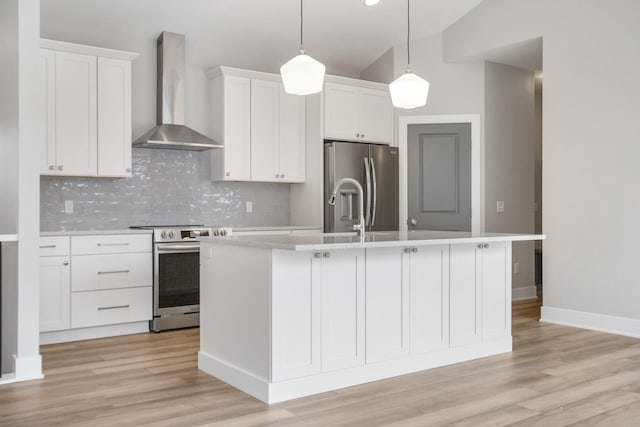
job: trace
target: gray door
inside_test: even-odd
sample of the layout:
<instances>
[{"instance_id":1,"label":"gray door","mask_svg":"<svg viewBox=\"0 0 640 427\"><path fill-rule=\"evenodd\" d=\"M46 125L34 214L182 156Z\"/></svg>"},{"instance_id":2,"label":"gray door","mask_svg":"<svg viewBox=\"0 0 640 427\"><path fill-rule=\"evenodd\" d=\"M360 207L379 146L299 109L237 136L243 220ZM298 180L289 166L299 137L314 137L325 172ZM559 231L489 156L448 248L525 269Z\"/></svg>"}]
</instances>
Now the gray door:
<instances>
[{"instance_id":1,"label":"gray door","mask_svg":"<svg viewBox=\"0 0 640 427\"><path fill-rule=\"evenodd\" d=\"M399 182L398 159L398 148L380 145L370 145L371 178L372 194L370 222L369 223L369 230L374 231L381 231L398 230L398 188Z\"/></svg>"},{"instance_id":2,"label":"gray door","mask_svg":"<svg viewBox=\"0 0 640 427\"><path fill-rule=\"evenodd\" d=\"M408 229L471 231L471 125L467 123L459 124L434 124L408 125Z\"/></svg>"},{"instance_id":3,"label":"gray door","mask_svg":"<svg viewBox=\"0 0 640 427\"><path fill-rule=\"evenodd\" d=\"M359 223L358 206L359 201L356 187L350 184L343 185L338 192L335 206L329 205L327 201L336 182L343 178L352 178L360 182L365 193L364 208L366 210L369 202L366 198L367 186L366 172L370 164L364 165L369 158L369 148L368 144L340 142L325 143L325 171L324 200L325 214L324 218L325 224L325 232L338 232L353 231L353 226Z\"/></svg>"}]
</instances>

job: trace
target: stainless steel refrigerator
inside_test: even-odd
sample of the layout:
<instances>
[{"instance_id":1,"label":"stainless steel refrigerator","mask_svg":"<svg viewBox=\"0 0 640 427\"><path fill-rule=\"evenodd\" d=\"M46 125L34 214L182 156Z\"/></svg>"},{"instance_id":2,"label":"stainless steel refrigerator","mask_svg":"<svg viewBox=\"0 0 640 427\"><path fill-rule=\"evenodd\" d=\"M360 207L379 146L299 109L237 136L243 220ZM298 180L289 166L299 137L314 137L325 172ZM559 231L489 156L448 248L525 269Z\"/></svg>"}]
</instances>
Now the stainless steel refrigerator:
<instances>
[{"instance_id":1,"label":"stainless steel refrigerator","mask_svg":"<svg viewBox=\"0 0 640 427\"><path fill-rule=\"evenodd\" d=\"M399 177L398 166L398 148L384 145L361 143L326 141L324 145L324 193L325 197L324 232L334 232L353 231L353 226L358 223L358 197L356 187L350 184L343 185L338 192L335 207L327 202L336 182L343 178L353 178L361 183L364 193L364 214L367 231L379 231L398 230L398 181Z\"/></svg>"}]
</instances>

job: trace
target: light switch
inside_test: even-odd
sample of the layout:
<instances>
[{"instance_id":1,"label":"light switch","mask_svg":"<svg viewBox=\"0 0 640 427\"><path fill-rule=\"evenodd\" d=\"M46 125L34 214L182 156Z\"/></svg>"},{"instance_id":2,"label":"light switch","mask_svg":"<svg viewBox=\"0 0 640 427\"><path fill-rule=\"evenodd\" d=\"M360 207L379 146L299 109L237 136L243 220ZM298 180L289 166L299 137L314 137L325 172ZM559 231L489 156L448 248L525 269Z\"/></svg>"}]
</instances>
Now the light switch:
<instances>
[{"instance_id":1,"label":"light switch","mask_svg":"<svg viewBox=\"0 0 640 427\"><path fill-rule=\"evenodd\" d=\"M513 273L515 274L519 274L520 271L519 262L515 262L513 266Z\"/></svg>"},{"instance_id":2,"label":"light switch","mask_svg":"<svg viewBox=\"0 0 640 427\"><path fill-rule=\"evenodd\" d=\"M497 201L496 210L497 213L503 213L504 211L504 201Z\"/></svg>"},{"instance_id":3,"label":"light switch","mask_svg":"<svg viewBox=\"0 0 640 427\"><path fill-rule=\"evenodd\" d=\"M74 204L72 200L66 200L64 203L64 212L67 213L73 213L74 209Z\"/></svg>"},{"instance_id":4,"label":"light switch","mask_svg":"<svg viewBox=\"0 0 640 427\"><path fill-rule=\"evenodd\" d=\"M252 213L253 211L253 205L252 201L246 201L246 212L248 213Z\"/></svg>"}]
</instances>

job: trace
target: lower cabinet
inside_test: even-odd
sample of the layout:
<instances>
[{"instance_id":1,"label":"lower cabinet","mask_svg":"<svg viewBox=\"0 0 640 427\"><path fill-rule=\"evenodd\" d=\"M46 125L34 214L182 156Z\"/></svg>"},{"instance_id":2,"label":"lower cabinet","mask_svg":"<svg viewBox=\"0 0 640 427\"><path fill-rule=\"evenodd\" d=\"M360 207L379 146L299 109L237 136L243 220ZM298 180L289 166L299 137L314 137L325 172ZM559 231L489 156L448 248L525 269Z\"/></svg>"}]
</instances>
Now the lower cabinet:
<instances>
[{"instance_id":1,"label":"lower cabinet","mask_svg":"<svg viewBox=\"0 0 640 427\"><path fill-rule=\"evenodd\" d=\"M68 329L70 326L70 264L68 256L54 256L50 257L42 256L40 260L40 331L43 332Z\"/></svg>"},{"instance_id":2,"label":"lower cabinet","mask_svg":"<svg viewBox=\"0 0 640 427\"><path fill-rule=\"evenodd\" d=\"M365 364L364 281L364 249L314 252L273 251L272 291L272 382Z\"/></svg>"},{"instance_id":3,"label":"lower cabinet","mask_svg":"<svg viewBox=\"0 0 640 427\"><path fill-rule=\"evenodd\" d=\"M84 292L73 292L71 299L71 328L80 328L149 320L152 316L152 308L150 303L152 299L152 287L147 287L130 288L103 290Z\"/></svg>"}]
</instances>

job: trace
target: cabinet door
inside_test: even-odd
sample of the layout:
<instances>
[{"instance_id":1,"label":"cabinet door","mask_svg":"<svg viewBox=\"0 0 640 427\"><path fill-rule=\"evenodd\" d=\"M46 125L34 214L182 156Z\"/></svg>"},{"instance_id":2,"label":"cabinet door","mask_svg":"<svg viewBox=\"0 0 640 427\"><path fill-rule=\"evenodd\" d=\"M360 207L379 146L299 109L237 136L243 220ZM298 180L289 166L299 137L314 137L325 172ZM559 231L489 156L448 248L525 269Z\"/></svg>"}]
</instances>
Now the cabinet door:
<instances>
[{"instance_id":1,"label":"cabinet door","mask_svg":"<svg viewBox=\"0 0 640 427\"><path fill-rule=\"evenodd\" d=\"M278 165L279 151L278 147L279 131L279 90L280 83L253 79L251 84L251 181L275 181L279 178Z\"/></svg>"},{"instance_id":2,"label":"cabinet door","mask_svg":"<svg viewBox=\"0 0 640 427\"><path fill-rule=\"evenodd\" d=\"M274 251L272 260L273 264L271 299L272 297L272 374L272 381L276 381L321 373L320 351L321 330L320 320L321 282L320 277L321 259L312 257L308 252L282 251Z\"/></svg>"},{"instance_id":3,"label":"cabinet door","mask_svg":"<svg viewBox=\"0 0 640 427\"><path fill-rule=\"evenodd\" d=\"M98 176L124 177L131 176L131 62L129 61L106 58L97 58L98 77L97 81L98 123L97 133L98 137Z\"/></svg>"},{"instance_id":4,"label":"cabinet door","mask_svg":"<svg viewBox=\"0 0 640 427\"><path fill-rule=\"evenodd\" d=\"M360 140L359 121L359 88L345 85L326 83L324 91L324 139L353 140Z\"/></svg>"},{"instance_id":5,"label":"cabinet door","mask_svg":"<svg viewBox=\"0 0 640 427\"><path fill-rule=\"evenodd\" d=\"M40 257L40 332L70 329L70 274L69 257Z\"/></svg>"},{"instance_id":6,"label":"cabinet door","mask_svg":"<svg viewBox=\"0 0 640 427\"><path fill-rule=\"evenodd\" d=\"M322 368L324 372L361 365L365 364L365 337L364 294L365 290L364 281L365 276L364 265L364 250L355 249L353 250L339 250L328 253L322 259L321 281L322 285Z\"/></svg>"},{"instance_id":7,"label":"cabinet door","mask_svg":"<svg viewBox=\"0 0 640 427\"><path fill-rule=\"evenodd\" d=\"M482 337L483 341L503 338L511 336L511 250L510 243L500 242L483 245L481 252L482 258L481 269L482 299Z\"/></svg>"},{"instance_id":8,"label":"cabinet door","mask_svg":"<svg viewBox=\"0 0 640 427\"><path fill-rule=\"evenodd\" d=\"M393 139L393 110L390 95L388 91L384 91L360 88L359 109L360 113L359 118L361 139L370 142L375 142L391 144Z\"/></svg>"},{"instance_id":9,"label":"cabinet door","mask_svg":"<svg viewBox=\"0 0 640 427\"><path fill-rule=\"evenodd\" d=\"M415 248L411 254L409 278L410 276L411 314L411 353L416 354L445 349L449 347L449 246L423 246Z\"/></svg>"},{"instance_id":10,"label":"cabinet door","mask_svg":"<svg viewBox=\"0 0 640 427\"><path fill-rule=\"evenodd\" d=\"M479 265L479 252L483 250L474 244L455 244L450 246L450 345L453 347L480 342L481 337L480 324L480 314L481 304Z\"/></svg>"},{"instance_id":11,"label":"cabinet door","mask_svg":"<svg viewBox=\"0 0 640 427\"><path fill-rule=\"evenodd\" d=\"M97 172L97 92L96 69L97 57L65 52L56 52L56 82L55 89L57 172L62 175L95 176Z\"/></svg>"},{"instance_id":12,"label":"cabinet door","mask_svg":"<svg viewBox=\"0 0 640 427\"><path fill-rule=\"evenodd\" d=\"M288 94L284 91L284 87L280 83L279 104L279 128L280 132L279 143L279 169L280 181L287 182L304 182L306 177L305 172L306 155L305 118L305 97Z\"/></svg>"},{"instance_id":13,"label":"cabinet door","mask_svg":"<svg viewBox=\"0 0 640 427\"><path fill-rule=\"evenodd\" d=\"M401 247L371 249L366 251L366 361L369 363L401 357L409 353L409 271L411 253L405 253Z\"/></svg>"},{"instance_id":14,"label":"cabinet door","mask_svg":"<svg viewBox=\"0 0 640 427\"><path fill-rule=\"evenodd\" d=\"M41 132L40 173L46 175L56 174L55 113L55 51L47 49L40 49L40 75L39 82L40 104L40 114Z\"/></svg>"},{"instance_id":15,"label":"cabinet door","mask_svg":"<svg viewBox=\"0 0 640 427\"><path fill-rule=\"evenodd\" d=\"M250 171L251 165L251 88L250 79L231 76L224 76L224 148L223 152L225 169L224 180L233 180L248 181L251 177Z\"/></svg>"}]
</instances>

